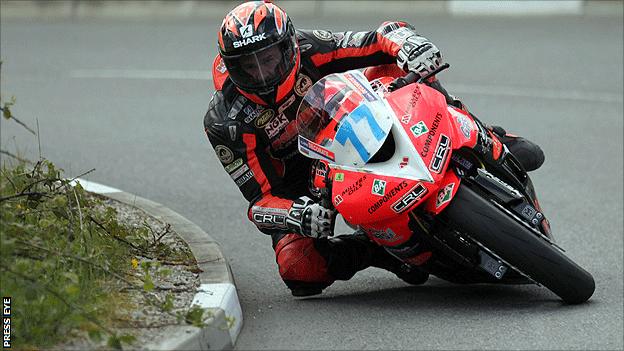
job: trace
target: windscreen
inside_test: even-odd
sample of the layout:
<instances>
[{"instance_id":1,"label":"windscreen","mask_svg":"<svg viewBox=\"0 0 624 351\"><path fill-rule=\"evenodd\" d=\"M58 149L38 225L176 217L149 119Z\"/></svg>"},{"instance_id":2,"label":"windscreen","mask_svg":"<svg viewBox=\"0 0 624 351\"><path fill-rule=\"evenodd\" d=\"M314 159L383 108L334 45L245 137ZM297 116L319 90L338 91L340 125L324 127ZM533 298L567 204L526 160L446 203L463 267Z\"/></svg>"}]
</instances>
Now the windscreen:
<instances>
[{"instance_id":1,"label":"windscreen","mask_svg":"<svg viewBox=\"0 0 624 351\"><path fill-rule=\"evenodd\" d=\"M374 92L368 81L360 71L350 71L343 73L329 75L320 80L310 88L299 106L297 117L297 126L299 134L299 152L311 158L322 159L335 164L358 167L367 163L380 148L388 135L392 126L392 112L383 99Z\"/></svg>"}]
</instances>

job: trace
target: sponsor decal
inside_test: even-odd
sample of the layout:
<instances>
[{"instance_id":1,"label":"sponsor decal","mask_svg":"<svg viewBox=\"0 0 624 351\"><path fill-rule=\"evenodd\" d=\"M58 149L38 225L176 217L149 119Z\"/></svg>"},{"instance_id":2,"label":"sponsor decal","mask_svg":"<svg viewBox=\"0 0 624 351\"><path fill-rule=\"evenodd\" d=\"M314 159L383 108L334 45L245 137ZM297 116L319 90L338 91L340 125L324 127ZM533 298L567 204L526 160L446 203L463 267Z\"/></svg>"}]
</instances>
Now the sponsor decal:
<instances>
[{"instance_id":1,"label":"sponsor decal","mask_svg":"<svg viewBox=\"0 0 624 351\"><path fill-rule=\"evenodd\" d=\"M261 113L255 121L254 125L258 128L262 128L273 118L275 114L273 110L269 109L266 109Z\"/></svg>"},{"instance_id":2,"label":"sponsor decal","mask_svg":"<svg viewBox=\"0 0 624 351\"><path fill-rule=\"evenodd\" d=\"M401 122L404 124L408 124L410 122L411 118L411 114L406 114L401 117Z\"/></svg>"},{"instance_id":3,"label":"sponsor decal","mask_svg":"<svg viewBox=\"0 0 624 351\"><path fill-rule=\"evenodd\" d=\"M407 181L403 181L394 187L388 190L384 196L371 205L368 209L368 214L374 214L377 210L383 206L383 204L391 200L395 196L408 186Z\"/></svg>"},{"instance_id":4,"label":"sponsor decal","mask_svg":"<svg viewBox=\"0 0 624 351\"><path fill-rule=\"evenodd\" d=\"M294 89L295 93L299 96L304 96L308 90L312 85L312 81L310 77L304 74L299 74L299 75L295 84Z\"/></svg>"},{"instance_id":5,"label":"sponsor decal","mask_svg":"<svg viewBox=\"0 0 624 351\"><path fill-rule=\"evenodd\" d=\"M357 47L361 46L366 36L367 32L358 32L354 33L350 31L346 32L343 39L342 40L341 46L342 48L353 47Z\"/></svg>"},{"instance_id":6,"label":"sponsor decal","mask_svg":"<svg viewBox=\"0 0 624 351\"><path fill-rule=\"evenodd\" d=\"M329 31L321 30L313 30L313 35L319 39L325 41L331 41L333 40L333 36L332 35Z\"/></svg>"},{"instance_id":7,"label":"sponsor decal","mask_svg":"<svg viewBox=\"0 0 624 351\"><path fill-rule=\"evenodd\" d=\"M236 185L240 187L241 186L246 183L249 179L253 178L254 174L253 170L249 170L249 171L239 178L235 180Z\"/></svg>"},{"instance_id":8,"label":"sponsor decal","mask_svg":"<svg viewBox=\"0 0 624 351\"><path fill-rule=\"evenodd\" d=\"M427 134L427 138L423 147L423 149L420 154L423 158L427 156L433 139L437 133L437 130L442 117L442 113L437 113L432 124L431 128Z\"/></svg>"},{"instance_id":9,"label":"sponsor decal","mask_svg":"<svg viewBox=\"0 0 624 351\"><path fill-rule=\"evenodd\" d=\"M533 219L533 218L537 212L534 208L529 205L527 205L522 209L521 213L524 217L530 220Z\"/></svg>"},{"instance_id":10,"label":"sponsor decal","mask_svg":"<svg viewBox=\"0 0 624 351\"><path fill-rule=\"evenodd\" d=\"M247 101L245 97L241 95L239 95L234 101L234 102L228 113L228 118L232 120L236 120L241 110L243 110L243 107Z\"/></svg>"},{"instance_id":11,"label":"sponsor decal","mask_svg":"<svg viewBox=\"0 0 624 351\"><path fill-rule=\"evenodd\" d=\"M256 105L256 106L255 110L251 105L247 105L243 110L243 111L246 115L245 119L244 117L244 122L248 124L252 122L254 120L260 115L263 110L263 109L260 105Z\"/></svg>"},{"instance_id":12,"label":"sponsor decal","mask_svg":"<svg viewBox=\"0 0 624 351\"><path fill-rule=\"evenodd\" d=\"M242 27L241 28L241 34L243 38L247 38L251 36L252 36L253 32L252 25L250 24Z\"/></svg>"},{"instance_id":13,"label":"sponsor decal","mask_svg":"<svg viewBox=\"0 0 624 351\"><path fill-rule=\"evenodd\" d=\"M517 190L510 185L495 176L487 171L483 169L478 169L479 173L483 174L489 178L492 179L500 184L506 188L518 197L522 197L522 194Z\"/></svg>"},{"instance_id":14,"label":"sponsor decal","mask_svg":"<svg viewBox=\"0 0 624 351\"><path fill-rule=\"evenodd\" d=\"M407 157L403 157L403 158L399 165L400 168L403 168L409 164L409 158Z\"/></svg>"},{"instance_id":15,"label":"sponsor decal","mask_svg":"<svg viewBox=\"0 0 624 351\"><path fill-rule=\"evenodd\" d=\"M455 114L456 119L459 125L460 125L460 129L467 140L468 139L470 138L470 134L473 129L472 123L470 121L467 117L461 114Z\"/></svg>"},{"instance_id":16,"label":"sponsor decal","mask_svg":"<svg viewBox=\"0 0 624 351\"><path fill-rule=\"evenodd\" d=\"M366 180L367 175L364 175L361 177L353 183L345 188L342 192L341 194L342 196L351 195L361 188L363 184L364 180Z\"/></svg>"},{"instance_id":17,"label":"sponsor decal","mask_svg":"<svg viewBox=\"0 0 624 351\"><path fill-rule=\"evenodd\" d=\"M282 133L280 133L278 138L271 142L271 147L275 150L281 150L286 148L290 146L297 136L298 134L296 122L295 120L289 122L287 126L284 129Z\"/></svg>"},{"instance_id":18,"label":"sponsor decal","mask_svg":"<svg viewBox=\"0 0 624 351\"><path fill-rule=\"evenodd\" d=\"M270 139L277 135L289 122L287 117L283 114L278 114L280 115L275 116L264 129Z\"/></svg>"},{"instance_id":19,"label":"sponsor decal","mask_svg":"<svg viewBox=\"0 0 624 351\"><path fill-rule=\"evenodd\" d=\"M249 168L247 164L244 164L244 165L230 175L232 179L236 180L237 179L242 176L245 172L249 171Z\"/></svg>"},{"instance_id":20,"label":"sponsor decal","mask_svg":"<svg viewBox=\"0 0 624 351\"><path fill-rule=\"evenodd\" d=\"M231 140L234 141L236 140L237 132L237 126L234 124L228 126L229 135Z\"/></svg>"},{"instance_id":21,"label":"sponsor decal","mask_svg":"<svg viewBox=\"0 0 624 351\"><path fill-rule=\"evenodd\" d=\"M418 137L428 132L430 132L429 131L424 122L425 121L419 121L417 124L413 125L410 129L416 138L417 137Z\"/></svg>"},{"instance_id":22,"label":"sponsor decal","mask_svg":"<svg viewBox=\"0 0 624 351\"><path fill-rule=\"evenodd\" d=\"M406 39L407 38L415 34L414 33L413 31L406 27L401 27L399 28L388 32L384 35L385 37L399 46L402 46Z\"/></svg>"},{"instance_id":23,"label":"sponsor decal","mask_svg":"<svg viewBox=\"0 0 624 351\"><path fill-rule=\"evenodd\" d=\"M278 114L282 114L288 107L290 107L295 100L295 95L291 95L278 109L277 112Z\"/></svg>"},{"instance_id":24,"label":"sponsor decal","mask_svg":"<svg viewBox=\"0 0 624 351\"><path fill-rule=\"evenodd\" d=\"M252 36L238 41L234 41L233 44L234 48L239 48L247 45L253 43L261 41L266 39L266 33L260 33L262 34Z\"/></svg>"},{"instance_id":25,"label":"sponsor decal","mask_svg":"<svg viewBox=\"0 0 624 351\"><path fill-rule=\"evenodd\" d=\"M220 57L219 56L217 67L216 65L216 70L220 73L222 74L226 72L227 69L222 58Z\"/></svg>"},{"instance_id":26,"label":"sponsor decal","mask_svg":"<svg viewBox=\"0 0 624 351\"><path fill-rule=\"evenodd\" d=\"M386 181L378 179L374 179L373 185L371 189L371 192L373 195L384 196L385 194Z\"/></svg>"},{"instance_id":27,"label":"sponsor decal","mask_svg":"<svg viewBox=\"0 0 624 351\"><path fill-rule=\"evenodd\" d=\"M392 210L397 213L400 213L406 210L420 199L428 192L426 187L421 184L423 183L419 183L414 187L400 199L391 206Z\"/></svg>"},{"instance_id":28,"label":"sponsor decal","mask_svg":"<svg viewBox=\"0 0 624 351\"><path fill-rule=\"evenodd\" d=\"M264 227L268 227L285 226L288 213L286 209L271 208L267 208L256 206L252 206L252 216L255 223L260 226Z\"/></svg>"},{"instance_id":29,"label":"sponsor decal","mask_svg":"<svg viewBox=\"0 0 624 351\"><path fill-rule=\"evenodd\" d=\"M318 177L325 178L326 174L326 170L324 169L316 168L315 171L316 176Z\"/></svg>"},{"instance_id":30,"label":"sponsor decal","mask_svg":"<svg viewBox=\"0 0 624 351\"><path fill-rule=\"evenodd\" d=\"M233 160L233 156L234 158L233 152L227 147L223 145L218 145L215 147L215 151L220 161L224 164L230 164Z\"/></svg>"},{"instance_id":31,"label":"sponsor decal","mask_svg":"<svg viewBox=\"0 0 624 351\"><path fill-rule=\"evenodd\" d=\"M455 184L456 183L450 183L440 190L439 191L436 198L436 208L438 208L451 200L452 195Z\"/></svg>"},{"instance_id":32,"label":"sponsor decal","mask_svg":"<svg viewBox=\"0 0 624 351\"><path fill-rule=\"evenodd\" d=\"M399 239L398 238L394 232L389 228L384 231L382 230L371 230L370 233L373 236L378 239L386 241L393 241L397 239Z\"/></svg>"},{"instance_id":33,"label":"sponsor decal","mask_svg":"<svg viewBox=\"0 0 624 351\"><path fill-rule=\"evenodd\" d=\"M345 181L344 180L344 173L336 173L335 178L334 176L334 181L341 182Z\"/></svg>"},{"instance_id":34,"label":"sponsor decal","mask_svg":"<svg viewBox=\"0 0 624 351\"><path fill-rule=\"evenodd\" d=\"M416 86L412 92L409 103L409 112L414 107L419 100L419 99L422 95L422 93L419 86L417 84Z\"/></svg>"},{"instance_id":35,"label":"sponsor decal","mask_svg":"<svg viewBox=\"0 0 624 351\"><path fill-rule=\"evenodd\" d=\"M360 91L367 101L369 101L373 102L378 100L374 92L370 91L362 82L358 80L358 78L349 73L343 75L346 77L348 81L352 83L358 91Z\"/></svg>"},{"instance_id":36,"label":"sponsor decal","mask_svg":"<svg viewBox=\"0 0 624 351\"><path fill-rule=\"evenodd\" d=\"M340 195L336 195L334 198L334 205L337 206L343 202L343 198Z\"/></svg>"},{"instance_id":37,"label":"sponsor decal","mask_svg":"<svg viewBox=\"0 0 624 351\"><path fill-rule=\"evenodd\" d=\"M312 48L312 44L307 43L305 44L301 44L299 47L300 53L303 53L307 51Z\"/></svg>"},{"instance_id":38,"label":"sponsor decal","mask_svg":"<svg viewBox=\"0 0 624 351\"><path fill-rule=\"evenodd\" d=\"M240 157L233 162L229 164L224 167L227 172L230 173L239 168L243 163L243 161Z\"/></svg>"},{"instance_id":39,"label":"sponsor decal","mask_svg":"<svg viewBox=\"0 0 624 351\"><path fill-rule=\"evenodd\" d=\"M473 165L474 164L470 161L462 157L458 154L453 154L452 156L452 160L467 170L468 170L472 169Z\"/></svg>"},{"instance_id":40,"label":"sponsor decal","mask_svg":"<svg viewBox=\"0 0 624 351\"><path fill-rule=\"evenodd\" d=\"M430 167L429 167L431 171L439 174L441 172L442 168L445 163L451 143L450 138L441 133L438 145L435 152L434 156L431 161Z\"/></svg>"},{"instance_id":41,"label":"sponsor decal","mask_svg":"<svg viewBox=\"0 0 624 351\"><path fill-rule=\"evenodd\" d=\"M331 151L318 144L315 143L303 137L299 136L298 141L299 139L299 150L306 155L310 155L312 153L322 157L324 159L331 161L335 161L335 154Z\"/></svg>"}]
</instances>

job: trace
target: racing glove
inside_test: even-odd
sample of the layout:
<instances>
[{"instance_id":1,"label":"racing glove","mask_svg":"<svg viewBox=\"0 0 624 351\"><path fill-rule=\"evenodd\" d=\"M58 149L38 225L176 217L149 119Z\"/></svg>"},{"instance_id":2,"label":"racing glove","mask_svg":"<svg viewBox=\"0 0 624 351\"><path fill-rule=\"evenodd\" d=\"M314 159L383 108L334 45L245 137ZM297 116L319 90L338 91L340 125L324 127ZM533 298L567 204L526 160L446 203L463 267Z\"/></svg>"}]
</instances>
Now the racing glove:
<instances>
[{"instance_id":1,"label":"racing glove","mask_svg":"<svg viewBox=\"0 0 624 351\"><path fill-rule=\"evenodd\" d=\"M315 202L307 196L303 196L295 200L289 211L286 221L288 228L302 235L315 238L327 237L333 235L335 221L337 214L335 210L326 208Z\"/></svg>"},{"instance_id":2,"label":"racing glove","mask_svg":"<svg viewBox=\"0 0 624 351\"><path fill-rule=\"evenodd\" d=\"M406 39L397 53L397 65L406 72L412 71L418 73L422 77L432 72L441 66L442 62L442 57L439 49L427 39L418 35L414 35Z\"/></svg>"}]
</instances>

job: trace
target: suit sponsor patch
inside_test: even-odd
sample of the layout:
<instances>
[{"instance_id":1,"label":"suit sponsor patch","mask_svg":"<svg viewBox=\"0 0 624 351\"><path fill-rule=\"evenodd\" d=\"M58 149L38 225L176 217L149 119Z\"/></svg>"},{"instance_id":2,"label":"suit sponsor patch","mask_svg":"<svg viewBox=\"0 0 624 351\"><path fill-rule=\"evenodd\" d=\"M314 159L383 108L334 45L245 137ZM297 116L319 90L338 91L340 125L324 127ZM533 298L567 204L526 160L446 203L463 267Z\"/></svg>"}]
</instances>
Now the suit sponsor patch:
<instances>
[{"instance_id":1,"label":"suit sponsor patch","mask_svg":"<svg viewBox=\"0 0 624 351\"><path fill-rule=\"evenodd\" d=\"M333 39L332 33L328 31L324 30L313 30L313 35L317 38L324 41L332 41Z\"/></svg>"},{"instance_id":2,"label":"suit sponsor patch","mask_svg":"<svg viewBox=\"0 0 624 351\"><path fill-rule=\"evenodd\" d=\"M289 122L287 117L283 114L279 114L272 119L265 128L265 132L266 132L269 138L272 138L278 134L288 123Z\"/></svg>"},{"instance_id":3,"label":"suit sponsor patch","mask_svg":"<svg viewBox=\"0 0 624 351\"><path fill-rule=\"evenodd\" d=\"M249 171L239 178L235 180L236 185L240 187L241 186L247 182L250 179L254 177L254 173L253 170L249 170Z\"/></svg>"},{"instance_id":4,"label":"suit sponsor patch","mask_svg":"<svg viewBox=\"0 0 624 351\"><path fill-rule=\"evenodd\" d=\"M243 164L239 169L235 171L230 175L232 179L236 180L237 179L243 175L243 174L249 170L249 168L247 164Z\"/></svg>"},{"instance_id":5,"label":"suit sponsor patch","mask_svg":"<svg viewBox=\"0 0 624 351\"><path fill-rule=\"evenodd\" d=\"M228 164L232 162L233 160L233 152L227 147L223 145L218 145L215 147L215 151L220 161L224 164Z\"/></svg>"},{"instance_id":6,"label":"suit sponsor patch","mask_svg":"<svg viewBox=\"0 0 624 351\"><path fill-rule=\"evenodd\" d=\"M237 169L243 164L243 160L240 158L236 159L236 160L229 164L224 167L227 172L230 173L231 173Z\"/></svg>"},{"instance_id":7,"label":"suit sponsor patch","mask_svg":"<svg viewBox=\"0 0 624 351\"><path fill-rule=\"evenodd\" d=\"M262 128L274 117L275 113L274 111L270 109L265 109L267 110L262 111L258 117L256 118L255 123L254 123L257 128Z\"/></svg>"}]
</instances>

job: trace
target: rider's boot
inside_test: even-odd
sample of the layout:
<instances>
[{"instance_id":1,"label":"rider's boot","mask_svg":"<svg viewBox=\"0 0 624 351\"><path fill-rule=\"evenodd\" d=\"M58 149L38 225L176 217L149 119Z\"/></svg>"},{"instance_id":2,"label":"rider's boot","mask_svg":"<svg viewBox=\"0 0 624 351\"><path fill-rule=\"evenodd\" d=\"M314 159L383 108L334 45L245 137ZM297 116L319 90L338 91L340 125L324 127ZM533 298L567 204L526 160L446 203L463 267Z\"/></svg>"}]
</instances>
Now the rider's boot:
<instances>
[{"instance_id":1,"label":"rider's boot","mask_svg":"<svg viewBox=\"0 0 624 351\"><path fill-rule=\"evenodd\" d=\"M409 284L416 285L424 284L428 280L429 274L415 266L406 264L397 258L388 253L384 248L371 241L364 233L358 233L353 236L370 246L371 250L370 262L370 266L380 268L391 272L404 281Z\"/></svg>"},{"instance_id":2,"label":"rider's boot","mask_svg":"<svg viewBox=\"0 0 624 351\"><path fill-rule=\"evenodd\" d=\"M538 145L524 138L507 133L501 126L490 126L487 128L491 130L518 160L527 171L532 171L537 169L544 163L545 159L544 153Z\"/></svg>"},{"instance_id":3,"label":"rider's boot","mask_svg":"<svg viewBox=\"0 0 624 351\"><path fill-rule=\"evenodd\" d=\"M494 133L495 133L502 143L506 145L510 152L515 156L525 169L527 171L532 171L537 169L544 163L545 157L543 152L539 146L525 138L513 135L506 132L505 129L499 126L487 126ZM430 83L430 86L442 93L445 97L448 104L470 113L464 104L452 95L447 92L438 79Z\"/></svg>"},{"instance_id":4,"label":"rider's boot","mask_svg":"<svg viewBox=\"0 0 624 351\"><path fill-rule=\"evenodd\" d=\"M362 270L371 266L381 268L389 271L395 274L404 281L410 284L416 285L426 283L429 274L415 267L405 264L398 259L391 255L382 247L373 242L363 232L358 232L352 235L344 235L317 240L316 246L320 252L333 252L327 256L328 271L336 280L348 280L358 271Z\"/></svg>"}]
</instances>

